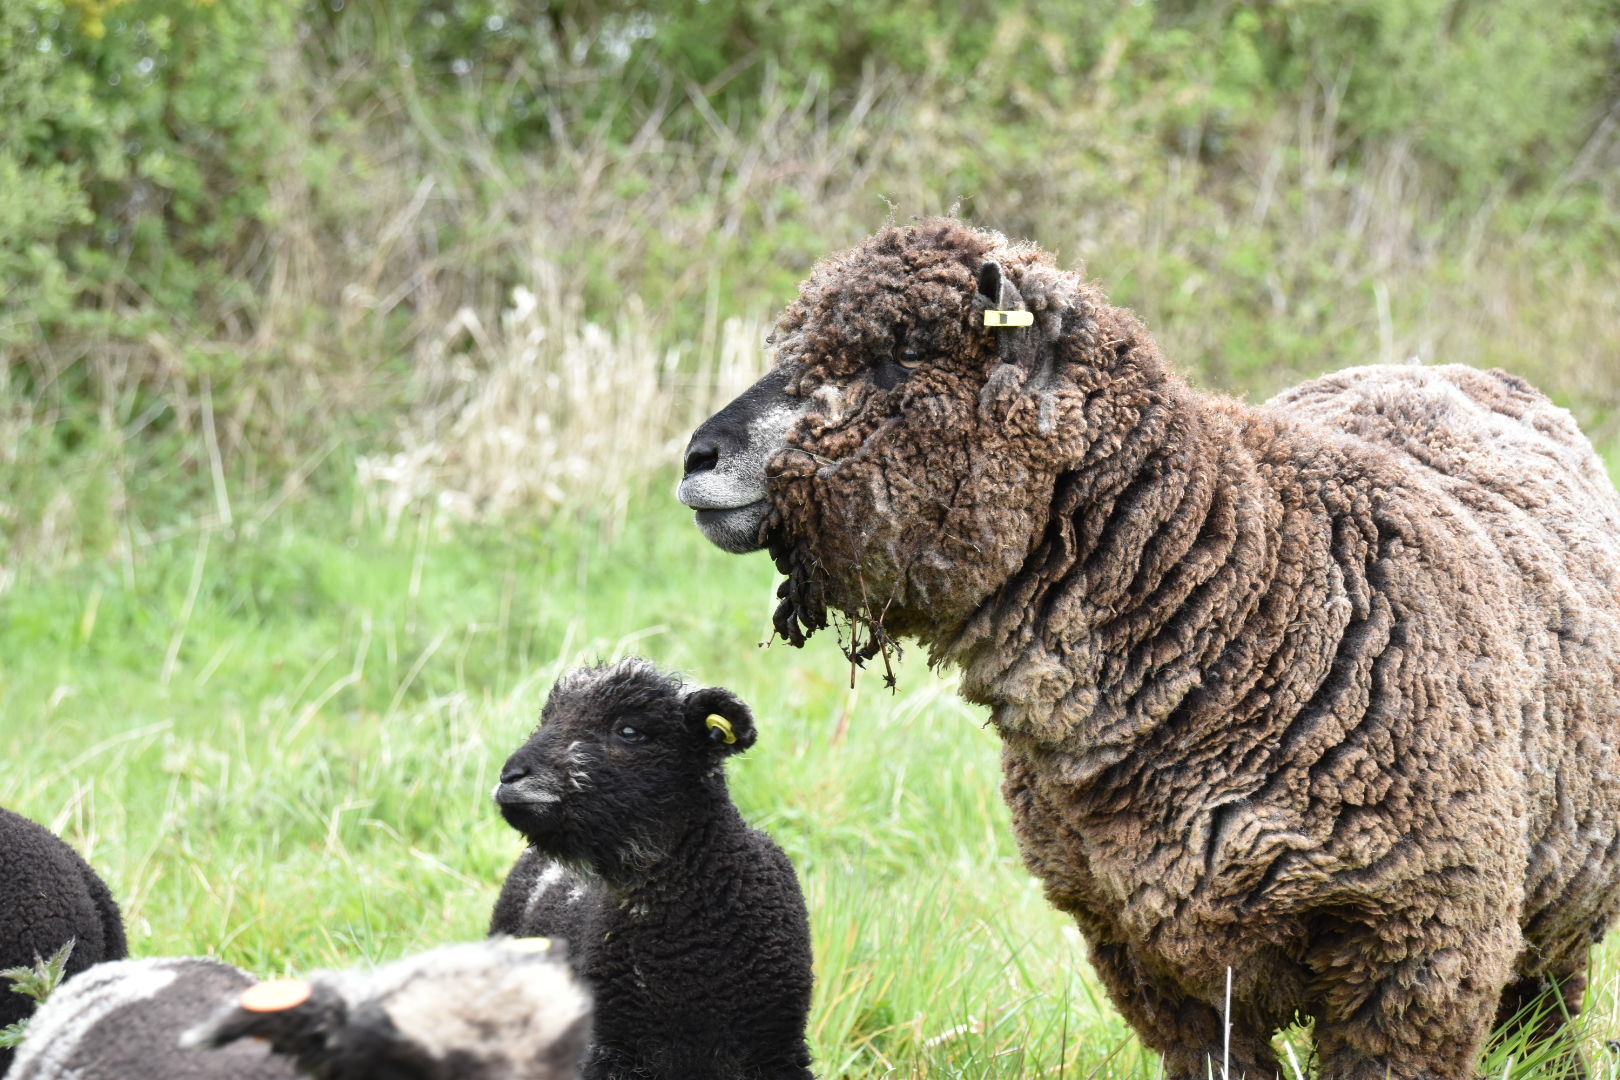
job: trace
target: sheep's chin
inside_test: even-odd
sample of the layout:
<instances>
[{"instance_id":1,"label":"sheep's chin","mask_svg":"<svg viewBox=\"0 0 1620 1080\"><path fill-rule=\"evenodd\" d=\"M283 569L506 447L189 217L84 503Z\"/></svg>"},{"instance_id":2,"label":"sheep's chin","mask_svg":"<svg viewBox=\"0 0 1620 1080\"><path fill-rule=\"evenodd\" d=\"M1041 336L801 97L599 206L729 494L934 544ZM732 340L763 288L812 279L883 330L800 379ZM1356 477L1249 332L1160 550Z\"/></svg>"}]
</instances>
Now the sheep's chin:
<instances>
[{"instance_id":1,"label":"sheep's chin","mask_svg":"<svg viewBox=\"0 0 1620 1080\"><path fill-rule=\"evenodd\" d=\"M735 554L744 554L758 550L766 546L760 537L762 525L769 511L769 500L761 499L744 506L729 508L698 509L695 514L696 524L708 540L723 550Z\"/></svg>"}]
</instances>

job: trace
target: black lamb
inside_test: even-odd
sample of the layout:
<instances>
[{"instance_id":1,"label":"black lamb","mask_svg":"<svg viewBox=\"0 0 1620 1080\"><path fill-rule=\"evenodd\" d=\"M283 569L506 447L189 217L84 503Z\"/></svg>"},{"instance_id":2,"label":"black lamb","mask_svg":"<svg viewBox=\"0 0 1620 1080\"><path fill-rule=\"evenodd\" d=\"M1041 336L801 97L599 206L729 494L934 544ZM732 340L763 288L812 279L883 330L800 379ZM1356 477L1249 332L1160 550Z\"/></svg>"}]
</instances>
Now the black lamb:
<instances>
[{"instance_id":1,"label":"black lamb","mask_svg":"<svg viewBox=\"0 0 1620 1080\"><path fill-rule=\"evenodd\" d=\"M65 966L68 977L102 961L120 959L128 952L120 911L107 886L77 852L43 826L12 811L0 807L0 969L32 966L37 960L49 958L70 940L74 943ZM33 1011L34 1001L13 991L9 981L0 978L0 1029L25 1018ZM9 1070L14 1053L9 1049L0 1049L0 1077Z\"/></svg>"},{"instance_id":2,"label":"black lamb","mask_svg":"<svg viewBox=\"0 0 1620 1080\"><path fill-rule=\"evenodd\" d=\"M308 978L262 982L233 966L208 957L159 957L105 964L60 988L40 1009L19 1052L13 1080L450 1080L574 1080L590 1023L590 999L549 941L498 939L443 946L374 968L315 972Z\"/></svg>"},{"instance_id":3,"label":"black lamb","mask_svg":"<svg viewBox=\"0 0 1620 1080\"><path fill-rule=\"evenodd\" d=\"M641 659L573 671L554 686L533 736L506 762L493 795L505 818L531 844L511 870L494 909L491 933L561 937L596 1002L595 1031L583 1072L587 1080L763 1080L811 1077L804 1033L811 999L812 959L807 912L792 863L769 837L747 825L728 795L723 761L753 745L757 735L750 709L727 689L691 689Z\"/></svg>"}]
</instances>

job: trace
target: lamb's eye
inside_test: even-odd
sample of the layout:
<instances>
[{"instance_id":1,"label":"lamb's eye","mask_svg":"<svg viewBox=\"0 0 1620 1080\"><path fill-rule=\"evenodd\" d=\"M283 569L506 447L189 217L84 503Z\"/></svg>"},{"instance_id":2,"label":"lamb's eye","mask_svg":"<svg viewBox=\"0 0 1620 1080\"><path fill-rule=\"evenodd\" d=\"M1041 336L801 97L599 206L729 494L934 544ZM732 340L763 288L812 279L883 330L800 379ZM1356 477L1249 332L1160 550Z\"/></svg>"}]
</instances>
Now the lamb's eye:
<instances>
[{"instance_id":1,"label":"lamb's eye","mask_svg":"<svg viewBox=\"0 0 1620 1080\"><path fill-rule=\"evenodd\" d=\"M629 743L640 743L645 741L649 736L630 725L621 725L616 731L617 736L623 741Z\"/></svg>"},{"instance_id":2,"label":"lamb's eye","mask_svg":"<svg viewBox=\"0 0 1620 1080\"><path fill-rule=\"evenodd\" d=\"M914 349L906 349L898 356L897 363L906 370L913 370L920 366L923 360L921 353Z\"/></svg>"}]
</instances>

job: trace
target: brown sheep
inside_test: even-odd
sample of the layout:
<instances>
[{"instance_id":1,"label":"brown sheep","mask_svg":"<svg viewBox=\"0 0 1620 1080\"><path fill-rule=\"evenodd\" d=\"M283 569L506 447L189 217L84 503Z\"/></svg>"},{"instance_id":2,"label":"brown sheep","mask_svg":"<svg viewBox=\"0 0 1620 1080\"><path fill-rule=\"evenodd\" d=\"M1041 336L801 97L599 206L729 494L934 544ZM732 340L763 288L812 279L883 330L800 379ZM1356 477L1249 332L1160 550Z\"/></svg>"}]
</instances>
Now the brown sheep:
<instances>
[{"instance_id":1,"label":"brown sheep","mask_svg":"<svg viewBox=\"0 0 1620 1080\"><path fill-rule=\"evenodd\" d=\"M946 219L885 230L820 264L775 327L773 371L694 433L680 493L709 539L731 552L768 547L786 576L775 624L796 645L838 609L868 635L850 649L869 657L894 635L920 640L934 662L960 668L964 697L988 706L1003 743L1004 789L1023 856L1053 904L1076 918L1112 1000L1175 1078L1202 1077L1221 1058L1223 993L1230 969L1232 1075L1274 1075L1273 1030L1313 1017L1322 1076L1367 1079L1470 1076L1492 1024L1551 987L1578 1010L1588 955L1620 902L1620 498L1571 417L1515 376L1460 367L1361 367L1305 383L1258 407L1196 391L1170 370L1138 319L1034 247ZM986 326L994 310L1033 312L1029 328Z\"/></svg>"}]
</instances>

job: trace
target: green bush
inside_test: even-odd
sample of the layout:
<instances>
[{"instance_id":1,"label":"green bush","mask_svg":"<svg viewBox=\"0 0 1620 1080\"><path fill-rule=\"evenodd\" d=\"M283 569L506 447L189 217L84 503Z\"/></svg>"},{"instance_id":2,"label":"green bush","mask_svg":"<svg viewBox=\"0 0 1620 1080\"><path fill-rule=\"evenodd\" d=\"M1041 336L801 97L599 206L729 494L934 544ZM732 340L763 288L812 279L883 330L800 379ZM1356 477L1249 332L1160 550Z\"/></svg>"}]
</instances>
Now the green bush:
<instances>
[{"instance_id":1,"label":"green bush","mask_svg":"<svg viewBox=\"0 0 1620 1080\"><path fill-rule=\"evenodd\" d=\"M482 102L484 127L529 145L548 136L548 117L559 104L609 116L609 127L626 139L662 107L680 133L701 136L706 118L685 107L690 90L703 95L728 126L756 121L762 90L772 79L790 87L819 82L844 106L868 72L925 82L966 119L1040 126L1092 94L1147 118L1147 129L1173 149L1220 157L1252 130L1292 111L1304 95L1332 97L1337 125L1333 135L1348 154L1390 137L1410 140L1422 156L1466 187L1545 184L1577 152L1615 93L1620 5L1616 0L1273 0L1259 5L1203 0L1092 4L1039 0L1013 6L974 2L945 9L919 0L852 8L840 0L711 0L677 9L651 5L520 0L419 0L392 6L395 32L429 72Z\"/></svg>"},{"instance_id":2,"label":"green bush","mask_svg":"<svg viewBox=\"0 0 1620 1080\"><path fill-rule=\"evenodd\" d=\"M0 47L10 59L0 71L0 272L7 283L0 346L67 331L110 330L134 338L153 326L224 315L238 309L256 271L252 241L266 219L280 124L266 82L272 59L289 48L293 23L288 6L275 0L73 0L9 0L0 13Z\"/></svg>"},{"instance_id":3,"label":"green bush","mask_svg":"<svg viewBox=\"0 0 1620 1080\"><path fill-rule=\"evenodd\" d=\"M716 346L724 320L777 309L815 259L881 222L958 207L963 216L1041 241L1067 264L1088 260L1118 301L1138 307L1187 370L1237 392L1260 393L1324 365L1378 355L1533 359L1554 330L1572 355L1612 335L1612 272L1620 237L1612 128L1620 0L1266 0L1197 0L855 5L833 0L710 0L683 8L611 0L0 0L0 418L0 544L54 554L119 544L131 512L161 523L330 482L357 456L422 437L513 342L501 327L516 286L535 290L569 320L626 328L689 359ZM1588 416L1609 415L1612 378L1595 359L1577 377L1544 360Z\"/></svg>"},{"instance_id":4,"label":"green bush","mask_svg":"<svg viewBox=\"0 0 1620 1080\"><path fill-rule=\"evenodd\" d=\"M853 9L835 0L713 0L681 9L576 0L312 0L300 7L276 0L11 0L0 13L0 46L11 59L0 73L0 346L84 330L139 340L154 327L253 326L267 258L262 240L277 183L309 186L317 198L363 176L365 164L345 158L356 121L392 97L452 155L461 124L516 155L544 155L584 133L624 142L651 121L683 144L715 143L715 121L740 134L773 122L768 87L823 86L825 108L848 108L867 74L908 81L937 111L921 122L956 140L973 133L934 177L942 194L1021 188L1057 167L1105 161L1109 148L1133 140L1221 162L1311 97L1330 99L1331 143L1350 162L1366 147L1403 139L1460 190L1541 189L1561 178L1614 93L1617 0L1507 0L1487 5L1451 0L1281 0L1250 6L1194 0L1096 5L1039 0L1015 7L975 3L950 10L915 1ZM291 68L310 83L287 90Z\"/></svg>"}]
</instances>

